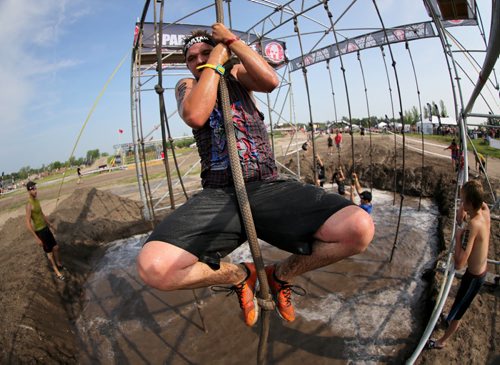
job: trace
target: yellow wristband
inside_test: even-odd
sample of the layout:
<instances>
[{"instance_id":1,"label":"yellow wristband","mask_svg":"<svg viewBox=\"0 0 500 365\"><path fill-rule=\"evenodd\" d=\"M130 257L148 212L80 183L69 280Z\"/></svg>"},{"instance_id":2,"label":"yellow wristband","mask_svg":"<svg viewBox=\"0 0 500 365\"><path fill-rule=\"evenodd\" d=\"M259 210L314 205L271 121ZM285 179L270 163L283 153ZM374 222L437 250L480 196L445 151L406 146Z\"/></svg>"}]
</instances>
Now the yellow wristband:
<instances>
[{"instance_id":1,"label":"yellow wristband","mask_svg":"<svg viewBox=\"0 0 500 365\"><path fill-rule=\"evenodd\" d=\"M201 65L196 68L197 69L210 68L214 70L222 76L223 76L225 72L225 68L221 65L216 65L210 64L206 63L208 64Z\"/></svg>"}]
</instances>

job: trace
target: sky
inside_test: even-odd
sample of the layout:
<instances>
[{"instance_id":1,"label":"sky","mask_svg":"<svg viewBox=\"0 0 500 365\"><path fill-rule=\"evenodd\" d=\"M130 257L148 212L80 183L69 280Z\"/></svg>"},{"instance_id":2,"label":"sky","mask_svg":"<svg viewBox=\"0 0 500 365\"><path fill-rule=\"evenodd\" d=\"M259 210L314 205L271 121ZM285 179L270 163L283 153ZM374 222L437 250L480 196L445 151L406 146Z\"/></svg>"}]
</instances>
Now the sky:
<instances>
[{"instance_id":1,"label":"sky","mask_svg":"<svg viewBox=\"0 0 500 365\"><path fill-rule=\"evenodd\" d=\"M0 32L4 35L0 47L0 172L11 173L28 166L37 168L55 161L65 161L69 158L84 124L95 102L95 107L76 147L75 157L84 157L89 150L98 148L102 152L114 153L113 145L132 141L130 104L131 54L135 22L141 15L145 2L138 0L23 0L0 0ZM438 38L410 42L422 103L443 100L449 114L454 117L452 93L444 56ZM370 115L380 117L400 111L395 77L389 52L386 47L386 59L392 91L393 104L380 49L365 50L361 54L369 98ZM332 93L325 63L310 66L307 73L313 121L335 120ZM281 120L276 113L272 116L274 123L288 121L293 115L296 121L308 123L310 119L304 75L299 71L290 74L294 104L292 110L286 90L274 91L271 97L277 111L283 110ZM379 0L377 4L386 27L430 20L420 0ZM370 30L344 30L348 28L381 28L371 0L357 0L336 25L340 36L349 37L365 33ZM415 82L408 53L403 44L392 45L401 92L403 111L419 105ZM343 58L348 84L349 101L353 118L364 118L368 113L359 63L354 53ZM197 13L184 23L211 25L215 20L215 9L195 12L213 1L173 1L165 0L165 21L174 21L192 12ZM246 31L273 10L255 1L233 0L231 4L231 19L233 28ZM309 51L319 39L317 32L327 22L322 5L299 19L304 51ZM347 101L339 58L331 61L337 117L348 116ZM158 95L145 91L141 108L145 135L159 123ZM485 49L476 26L453 30L453 34L469 49ZM286 37L289 59L300 55L297 37L287 37L295 33L290 22L270 33L273 38ZM176 110L172 88L180 77L176 74L165 77L167 115ZM191 135L191 131L175 114L169 121L173 136ZM491 1L479 1L479 6L488 37ZM351 4L351 0L339 0L329 2L335 19ZM495 112L499 115L498 92L485 91L485 96ZM473 88L465 77L462 81L465 103ZM478 74L460 53L456 57L461 57L475 82ZM473 111L484 113L488 111L483 101L479 99ZM96 104L98 96L114 71L115 75ZM333 35L322 40L320 46L333 43ZM146 20L152 21L153 11L151 7ZM474 54L481 65L484 55ZM257 99L265 102L265 95L260 94ZM152 136L161 138L157 130ZM300 2L293 7L300 9ZM123 59L123 65L115 71ZM262 107L265 115L268 108Z\"/></svg>"}]
</instances>

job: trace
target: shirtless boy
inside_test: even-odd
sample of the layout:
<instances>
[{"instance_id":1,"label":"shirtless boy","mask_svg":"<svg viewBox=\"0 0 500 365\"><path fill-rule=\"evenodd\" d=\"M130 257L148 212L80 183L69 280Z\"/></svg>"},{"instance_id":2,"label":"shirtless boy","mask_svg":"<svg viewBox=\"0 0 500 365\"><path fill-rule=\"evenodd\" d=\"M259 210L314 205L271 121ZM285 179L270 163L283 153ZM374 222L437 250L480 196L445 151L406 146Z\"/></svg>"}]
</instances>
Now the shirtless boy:
<instances>
[{"instance_id":1,"label":"shirtless boy","mask_svg":"<svg viewBox=\"0 0 500 365\"><path fill-rule=\"evenodd\" d=\"M487 264L488 249L490 236L490 212L488 207L483 201L483 191L481 182L475 180L465 183L461 190L461 196L462 202L457 219L458 224L465 227L459 228L456 237L454 258L455 264L455 268L459 270L467 266L466 272L462 278L454 303L446 319L448 327L443 336L439 340L431 339L428 343L428 348L433 348L440 349L444 347L447 341L457 330L462 317L479 291L485 279Z\"/></svg>"}]
</instances>

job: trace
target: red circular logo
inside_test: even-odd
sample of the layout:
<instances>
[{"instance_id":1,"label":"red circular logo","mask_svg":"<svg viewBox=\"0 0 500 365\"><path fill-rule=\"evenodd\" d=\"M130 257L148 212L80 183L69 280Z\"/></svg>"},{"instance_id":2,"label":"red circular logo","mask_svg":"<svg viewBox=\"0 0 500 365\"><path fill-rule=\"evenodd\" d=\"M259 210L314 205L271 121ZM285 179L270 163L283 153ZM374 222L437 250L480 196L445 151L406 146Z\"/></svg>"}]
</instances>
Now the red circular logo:
<instances>
[{"instance_id":1,"label":"red circular logo","mask_svg":"<svg viewBox=\"0 0 500 365\"><path fill-rule=\"evenodd\" d=\"M265 54L269 60L273 61L271 62L279 63L284 61L284 49L283 47L280 43L276 42L271 42L265 45Z\"/></svg>"},{"instance_id":2,"label":"red circular logo","mask_svg":"<svg viewBox=\"0 0 500 365\"><path fill-rule=\"evenodd\" d=\"M347 45L347 52L353 52L359 50L359 47L354 43L349 42Z\"/></svg>"},{"instance_id":3,"label":"red circular logo","mask_svg":"<svg viewBox=\"0 0 500 365\"><path fill-rule=\"evenodd\" d=\"M400 29L396 29L398 30L394 30L393 33L399 41L401 41L405 40L405 31Z\"/></svg>"}]
</instances>

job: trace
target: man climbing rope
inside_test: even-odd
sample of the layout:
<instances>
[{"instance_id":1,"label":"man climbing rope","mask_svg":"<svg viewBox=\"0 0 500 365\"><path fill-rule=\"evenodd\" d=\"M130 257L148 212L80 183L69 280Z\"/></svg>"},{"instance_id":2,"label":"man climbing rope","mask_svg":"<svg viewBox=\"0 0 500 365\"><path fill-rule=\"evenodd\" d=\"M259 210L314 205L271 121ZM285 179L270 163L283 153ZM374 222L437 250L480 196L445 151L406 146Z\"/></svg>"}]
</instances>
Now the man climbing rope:
<instances>
[{"instance_id":1,"label":"man climbing rope","mask_svg":"<svg viewBox=\"0 0 500 365\"><path fill-rule=\"evenodd\" d=\"M47 256L58 279L65 280L64 275L59 271L63 268L59 254L59 247L51 231L52 226L43 212L39 201L37 198L37 192L36 183L30 180L26 185L29 196L29 200L26 206L26 225L28 229L34 236L38 245L42 247Z\"/></svg>"},{"instance_id":2,"label":"man climbing rope","mask_svg":"<svg viewBox=\"0 0 500 365\"><path fill-rule=\"evenodd\" d=\"M360 198L360 202L359 207L366 211L369 214L371 214L373 207L371 201L372 203L372 194L371 192L367 190L363 191L356 173L353 173L352 176L353 181L353 185L351 187L351 191L350 195L351 201L354 201L354 191L356 191Z\"/></svg>"},{"instance_id":3,"label":"man climbing rope","mask_svg":"<svg viewBox=\"0 0 500 365\"><path fill-rule=\"evenodd\" d=\"M345 175L344 177L342 166L339 166L336 170L332 177L332 183L336 183L337 185L338 190L338 194L343 195L345 195Z\"/></svg>"},{"instance_id":4,"label":"man climbing rope","mask_svg":"<svg viewBox=\"0 0 500 365\"><path fill-rule=\"evenodd\" d=\"M483 202L483 189L480 182L476 180L471 180L464 184L461 190L462 203L457 216L457 223L459 227L456 236L455 250L454 254L455 268L459 270L466 266L467 267L449 314L444 319L444 323L447 328L441 339L430 339L427 344L427 349L442 349L450 337L457 331L462 317L479 291L485 279L487 268L487 262L490 234L490 212L487 204Z\"/></svg>"},{"instance_id":5,"label":"man climbing rope","mask_svg":"<svg viewBox=\"0 0 500 365\"><path fill-rule=\"evenodd\" d=\"M330 133L328 133L327 143L328 151L327 149L328 155L332 155L333 153L333 139Z\"/></svg>"},{"instance_id":6,"label":"man climbing rope","mask_svg":"<svg viewBox=\"0 0 500 365\"><path fill-rule=\"evenodd\" d=\"M323 162L320 157L319 154L316 154L316 173L318 178L316 184L316 185L320 185L318 186L323 187L326 179L325 171L325 167Z\"/></svg>"},{"instance_id":7,"label":"man climbing rope","mask_svg":"<svg viewBox=\"0 0 500 365\"><path fill-rule=\"evenodd\" d=\"M251 91L270 92L278 86L278 79L274 71L263 59L222 24L217 23L212 26L212 35L198 30L185 39L184 53L187 67L194 77L180 80L176 86L176 96L180 117L192 128L201 160L201 175L203 190L165 218L154 230L141 251L137 260L138 272L145 283L161 290L191 289L217 285L227 285L237 294L246 325L251 326L257 322L259 310L255 296L257 276L254 263L231 264L220 260L246 241L246 234L240 216L231 173L218 87L220 77L226 78L230 99L239 155L248 196L258 237L271 244L293 254L283 261L265 267L278 314L287 321L293 321L296 315L290 298L294 287L290 283L293 278L306 272L328 265L365 250L373 238L374 226L370 216L349 201L316 186L278 177L277 171L262 114L255 105ZM241 63L228 62L233 53Z\"/></svg>"}]
</instances>

